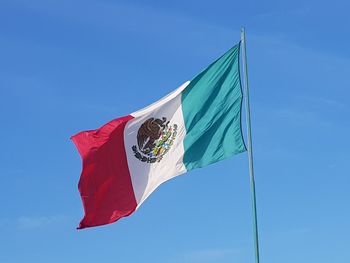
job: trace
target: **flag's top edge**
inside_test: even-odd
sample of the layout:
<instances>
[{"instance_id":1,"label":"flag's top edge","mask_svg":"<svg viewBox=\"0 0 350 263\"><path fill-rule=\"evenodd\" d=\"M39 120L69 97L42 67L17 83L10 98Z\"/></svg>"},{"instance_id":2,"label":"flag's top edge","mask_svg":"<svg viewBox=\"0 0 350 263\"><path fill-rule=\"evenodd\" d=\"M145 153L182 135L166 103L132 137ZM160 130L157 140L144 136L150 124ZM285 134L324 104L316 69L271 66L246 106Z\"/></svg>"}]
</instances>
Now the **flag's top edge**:
<instances>
[{"instance_id":1,"label":"flag's top edge","mask_svg":"<svg viewBox=\"0 0 350 263\"><path fill-rule=\"evenodd\" d=\"M184 83L179 87L175 90L159 100L152 104L140 110L134 112L129 115L133 116L135 118L152 111L159 107L160 106L171 100L177 96L189 85L190 81L187 81Z\"/></svg>"}]
</instances>

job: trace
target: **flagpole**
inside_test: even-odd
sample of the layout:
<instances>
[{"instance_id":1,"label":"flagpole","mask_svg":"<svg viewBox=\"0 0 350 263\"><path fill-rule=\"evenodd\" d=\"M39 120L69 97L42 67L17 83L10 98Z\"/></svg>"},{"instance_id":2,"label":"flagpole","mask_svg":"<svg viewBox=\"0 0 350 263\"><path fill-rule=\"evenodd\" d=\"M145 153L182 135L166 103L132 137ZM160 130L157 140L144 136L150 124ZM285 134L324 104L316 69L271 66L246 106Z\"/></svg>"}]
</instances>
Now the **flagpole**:
<instances>
[{"instance_id":1,"label":"flagpole","mask_svg":"<svg viewBox=\"0 0 350 263\"><path fill-rule=\"evenodd\" d=\"M246 45L245 30L244 26L241 30L241 39L242 51L243 63L244 85L245 95L246 117L247 128L248 146L249 168L250 175L250 179L251 197L252 201L253 223L254 244L255 250L255 262L258 263L260 262L259 257L259 248L258 235L257 216L256 199L255 186L254 173L253 160L251 130L250 104L249 98L248 77L247 66Z\"/></svg>"}]
</instances>

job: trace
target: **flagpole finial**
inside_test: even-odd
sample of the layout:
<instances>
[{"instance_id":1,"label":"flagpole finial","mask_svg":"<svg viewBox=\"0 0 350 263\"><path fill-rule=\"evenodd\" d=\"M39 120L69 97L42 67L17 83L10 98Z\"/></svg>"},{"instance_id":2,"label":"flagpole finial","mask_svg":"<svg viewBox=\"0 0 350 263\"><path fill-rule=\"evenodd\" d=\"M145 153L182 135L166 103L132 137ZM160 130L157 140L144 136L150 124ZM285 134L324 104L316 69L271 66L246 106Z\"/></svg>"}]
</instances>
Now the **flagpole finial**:
<instances>
[{"instance_id":1,"label":"flagpole finial","mask_svg":"<svg viewBox=\"0 0 350 263\"><path fill-rule=\"evenodd\" d=\"M245 27L241 27L241 41L243 42L245 38Z\"/></svg>"}]
</instances>

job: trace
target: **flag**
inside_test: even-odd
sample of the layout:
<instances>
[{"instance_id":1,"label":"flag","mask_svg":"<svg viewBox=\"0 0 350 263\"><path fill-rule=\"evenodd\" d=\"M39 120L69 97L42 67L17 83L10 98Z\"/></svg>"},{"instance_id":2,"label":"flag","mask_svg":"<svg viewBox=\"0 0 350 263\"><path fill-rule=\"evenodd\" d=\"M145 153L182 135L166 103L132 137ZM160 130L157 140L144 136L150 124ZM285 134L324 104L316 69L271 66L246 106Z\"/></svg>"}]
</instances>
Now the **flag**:
<instances>
[{"instance_id":1,"label":"flag","mask_svg":"<svg viewBox=\"0 0 350 263\"><path fill-rule=\"evenodd\" d=\"M237 44L190 81L186 82L174 91L158 101L145 108L120 118L115 119L95 130L83 131L71 137L82 158L83 166L79 184L79 189L84 207L85 215L81 221L78 229L112 223L134 212L159 185L172 178L196 168L200 168L227 158L246 150L242 135L241 118L242 96L239 65L240 44Z\"/></svg>"}]
</instances>

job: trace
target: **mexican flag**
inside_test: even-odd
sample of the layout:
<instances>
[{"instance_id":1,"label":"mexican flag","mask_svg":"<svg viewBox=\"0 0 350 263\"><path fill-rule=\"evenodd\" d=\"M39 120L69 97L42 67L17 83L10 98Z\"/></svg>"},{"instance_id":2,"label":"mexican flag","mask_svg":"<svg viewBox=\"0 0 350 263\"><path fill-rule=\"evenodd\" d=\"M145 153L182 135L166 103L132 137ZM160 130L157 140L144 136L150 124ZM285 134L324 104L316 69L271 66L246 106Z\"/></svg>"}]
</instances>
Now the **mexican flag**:
<instances>
[{"instance_id":1,"label":"mexican flag","mask_svg":"<svg viewBox=\"0 0 350 263\"><path fill-rule=\"evenodd\" d=\"M79 225L79 229L111 223L134 212L159 185L172 178L192 170L223 160L246 150L242 135L241 118L242 96L239 65L240 44L237 44L190 81L186 82L174 91L158 101L145 108L120 118L115 119L95 130L83 131L71 137L82 157L83 167L79 185L79 189L84 207L85 215Z\"/></svg>"}]
</instances>

